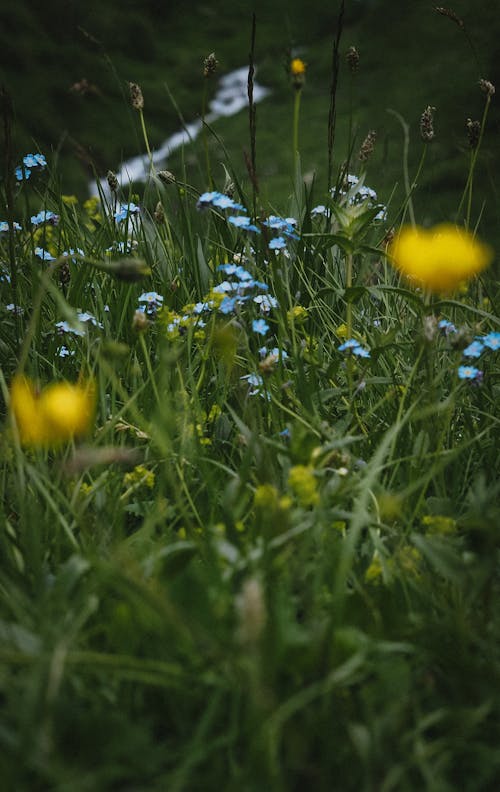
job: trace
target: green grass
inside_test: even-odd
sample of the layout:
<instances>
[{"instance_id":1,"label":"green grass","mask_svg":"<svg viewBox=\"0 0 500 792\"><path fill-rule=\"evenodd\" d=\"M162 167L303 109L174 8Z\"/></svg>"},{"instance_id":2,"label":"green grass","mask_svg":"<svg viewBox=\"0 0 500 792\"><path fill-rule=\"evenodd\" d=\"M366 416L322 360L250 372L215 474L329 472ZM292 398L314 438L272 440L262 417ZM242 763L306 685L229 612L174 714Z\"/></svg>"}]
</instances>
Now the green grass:
<instances>
[{"instance_id":1,"label":"green grass","mask_svg":"<svg viewBox=\"0 0 500 792\"><path fill-rule=\"evenodd\" d=\"M365 173L354 159L351 165L388 205L387 219L378 223L368 205L350 239L341 221L347 198L337 195L331 220L311 217L311 208L326 201L329 50L303 52L309 67L300 116L300 168L292 173L292 90L280 70L275 47L263 58L259 81L276 85L272 100L257 107L258 225L262 233L251 235L232 226L223 210L195 208L207 179L202 141L168 163L178 182L132 186L142 210L129 228L114 220L115 198L92 208L62 200L67 191L57 161L22 185L3 180L2 203L24 230L1 233L0 446L0 772L7 790L302 790L494 790L500 780L500 676L498 598L498 352L486 349L474 363L485 373L481 384L460 380L456 372L472 339L499 330L498 287L492 268L456 294L432 297L400 279L385 257L384 236L402 221L404 194L402 130L384 108L391 105L411 123L409 166L414 175L422 151L417 118L433 96L409 95L401 71L387 78L388 101L375 117L363 104L378 78L375 63L363 65L352 91L357 150L368 128L384 129ZM97 413L88 435L52 449L23 447L9 408L11 382L20 369L43 387L54 381L93 379ZM455 217L468 175L469 155L453 159L454 182L443 164L447 143L429 144L422 181L412 197L418 224ZM244 115L217 122L208 145L217 190L224 186L223 162L234 183L234 198L252 209L252 191L241 157L250 144ZM246 294L277 297L268 314L252 299L223 314L215 285L236 278L217 267L235 261L258 282ZM349 78L342 69L333 182L349 148ZM296 217L299 240L287 239L287 254L268 248L276 233L261 224L271 213ZM142 328L136 315L139 295L150 290L162 295L163 304ZM56 332L56 322L75 324L77 311L90 311L103 328L86 322L81 336ZM489 184L481 167L475 177L471 227L475 226ZM382 39L388 23L371 8L356 24ZM43 207L59 214L59 224L34 230L29 215ZM346 326L371 357L350 357L338 349L346 337ZM138 116L132 115L123 150L143 149ZM310 15L303 34L319 37L326 19ZM464 94L470 88L480 116L486 98L464 77ZM49 249L55 261L42 263L33 253L37 245ZM486 162L491 129L488 123L478 161ZM265 336L257 335L251 323L260 318L270 326ZM457 330L446 336L436 325L445 317ZM486 215L479 226L479 236L492 243ZM282 351L271 358L258 351L263 344ZM403 64L404 40L390 57ZM13 302L24 310L18 316L6 307ZM130 254L115 248L131 239ZM210 310L193 306L213 299ZM153 216L159 201L165 217Z\"/></svg>"}]
</instances>

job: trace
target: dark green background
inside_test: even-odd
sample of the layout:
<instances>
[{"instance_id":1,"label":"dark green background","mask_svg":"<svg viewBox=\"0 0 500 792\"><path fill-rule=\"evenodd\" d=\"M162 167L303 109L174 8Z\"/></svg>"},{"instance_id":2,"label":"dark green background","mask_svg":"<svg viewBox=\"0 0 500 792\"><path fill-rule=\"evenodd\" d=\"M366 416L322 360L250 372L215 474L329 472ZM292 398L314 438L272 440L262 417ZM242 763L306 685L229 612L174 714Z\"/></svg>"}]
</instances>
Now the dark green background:
<instances>
[{"instance_id":1,"label":"dark green background","mask_svg":"<svg viewBox=\"0 0 500 792\"><path fill-rule=\"evenodd\" d=\"M23 2L0 9L1 80L14 98L16 156L38 148L53 161L58 156L62 191L84 196L94 168L100 174L119 167L121 161L144 150L136 114L129 107L127 81L140 82L145 96L145 116L153 147L180 128L178 110L188 122L200 114L203 90L202 59L215 50L221 75L248 62L252 10L256 10L258 80L272 89L272 96L257 107L257 162L262 198L282 207L291 186L291 131L293 95L284 66L293 47L309 65L302 103L300 144L304 174L317 174L316 202L324 200L331 47L337 25L338 3L310 2L197 2L167 3L154 0L113 2L48 0L44 3ZM402 130L387 108L397 110L411 126L410 173L415 171L422 149L418 128L419 116L426 105L436 106L436 139L430 148L416 198L421 223L452 219L466 178L469 152L465 130L466 118L480 119L485 100L476 83L481 76L500 84L500 19L493 2L455 2L453 8L464 20L479 61L478 65L462 30L454 22L436 13L432 3L388 0L347 0L342 37L335 166L339 166L347 156L350 101L357 149L369 129L378 131L377 147L368 168L367 182L388 202L395 186L394 209L402 189ZM498 94L493 101L480 160L473 215L477 219L486 200L481 229L492 239L498 235L498 197L495 185L500 137ZM249 148L247 116L244 112L235 117L215 122L214 129L224 139L235 170L245 179L244 150ZM205 188L200 143L173 158L167 166L177 173L185 166L189 180ZM352 81L343 57L351 44L359 49L361 60L358 73ZM210 142L217 187L223 187L222 153L214 139ZM85 77L96 90L81 96L69 88Z\"/></svg>"}]
</instances>

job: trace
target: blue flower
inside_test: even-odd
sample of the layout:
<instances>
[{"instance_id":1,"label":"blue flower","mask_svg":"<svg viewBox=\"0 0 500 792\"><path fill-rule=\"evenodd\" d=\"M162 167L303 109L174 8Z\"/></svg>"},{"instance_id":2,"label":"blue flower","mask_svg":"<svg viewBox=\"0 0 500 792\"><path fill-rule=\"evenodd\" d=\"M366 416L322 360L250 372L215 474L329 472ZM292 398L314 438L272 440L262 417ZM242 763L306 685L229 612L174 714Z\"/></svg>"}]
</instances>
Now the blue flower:
<instances>
[{"instance_id":1,"label":"blue flower","mask_svg":"<svg viewBox=\"0 0 500 792\"><path fill-rule=\"evenodd\" d=\"M360 345L359 341L355 339L348 339L342 344L337 348L341 352L347 352L355 355L359 357L368 358L370 357L370 352L366 349Z\"/></svg>"},{"instance_id":2,"label":"blue flower","mask_svg":"<svg viewBox=\"0 0 500 792\"><path fill-rule=\"evenodd\" d=\"M250 218L246 216L229 216L227 221L238 228L256 233L260 233L260 229L256 225L252 224Z\"/></svg>"},{"instance_id":3,"label":"blue flower","mask_svg":"<svg viewBox=\"0 0 500 792\"><path fill-rule=\"evenodd\" d=\"M85 324L91 324L96 327L103 329L102 323L97 320L90 312L78 312L77 315L77 319L81 322Z\"/></svg>"},{"instance_id":4,"label":"blue flower","mask_svg":"<svg viewBox=\"0 0 500 792\"><path fill-rule=\"evenodd\" d=\"M19 166L18 165L15 169L15 174L17 181L21 181L29 179L31 175L31 171L30 169Z\"/></svg>"},{"instance_id":5,"label":"blue flower","mask_svg":"<svg viewBox=\"0 0 500 792\"><path fill-rule=\"evenodd\" d=\"M266 335L269 330L269 326L264 319L254 319L252 322L252 330L256 333L260 335Z\"/></svg>"},{"instance_id":6,"label":"blue flower","mask_svg":"<svg viewBox=\"0 0 500 792\"><path fill-rule=\"evenodd\" d=\"M480 382L483 377L483 372L473 366L460 366L458 369L458 377L463 380L466 380Z\"/></svg>"},{"instance_id":7,"label":"blue flower","mask_svg":"<svg viewBox=\"0 0 500 792\"><path fill-rule=\"evenodd\" d=\"M214 206L220 209L232 209L246 211L246 209L240 204L234 201L233 199L226 195L217 191L212 191L201 194L197 202L197 208L202 209L210 206Z\"/></svg>"},{"instance_id":8,"label":"blue flower","mask_svg":"<svg viewBox=\"0 0 500 792\"><path fill-rule=\"evenodd\" d=\"M234 275L241 281L247 281L252 279L251 274L240 265L226 263L218 266L216 270L224 272L228 276Z\"/></svg>"},{"instance_id":9,"label":"blue flower","mask_svg":"<svg viewBox=\"0 0 500 792\"><path fill-rule=\"evenodd\" d=\"M82 337L85 335L85 331L81 329L76 328L71 325L66 321L61 321L55 324L56 329L60 334L67 333Z\"/></svg>"},{"instance_id":10,"label":"blue flower","mask_svg":"<svg viewBox=\"0 0 500 792\"><path fill-rule=\"evenodd\" d=\"M483 344L480 340L476 340L469 344L463 351L463 356L471 358L479 358L484 348Z\"/></svg>"},{"instance_id":11,"label":"blue flower","mask_svg":"<svg viewBox=\"0 0 500 792\"><path fill-rule=\"evenodd\" d=\"M3 233L8 232L9 228L9 223L6 221L0 221L0 233ZM22 228L20 224L14 221L13 226L14 230L17 231L22 230Z\"/></svg>"},{"instance_id":12,"label":"blue flower","mask_svg":"<svg viewBox=\"0 0 500 792\"><path fill-rule=\"evenodd\" d=\"M38 154L28 154L23 157L23 165L15 167L15 176L18 181L29 180L33 168L44 168L47 164L44 155Z\"/></svg>"},{"instance_id":13,"label":"blue flower","mask_svg":"<svg viewBox=\"0 0 500 792\"><path fill-rule=\"evenodd\" d=\"M284 238L285 237L279 236L278 237L271 239L269 243L269 249L276 250L281 250L286 247L286 242Z\"/></svg>"},{"instance_id":14,"label":"blue flower","mask_svg":"<svg viewBox=\"0 0 500 792\"><path fill-rule=\"evenodd\" d=\"M121 222L126 220L132 215L136 215L140 213L140 207L132 202L130 203L121 205L120 209L115 212L114 217L116 222Z\"/></svg>"},{"instance_id":15,"label":"blue flower","mask_svg":"<svg viewBox=\"0 0 500 792\"><path fill-rule=\"evenodd\" d=\"M236 304L236 298L232 297L225 297L222 301L219 307L219 311L224 314L228 314L233 312Z\"/></svg>"},{"instance_id":16,"label":"blue flower","mask_svg":"<svg viewBox=\"0 0 500 792\"><path fill-rule=\"evenodd\" d=\"M56 259L47 251L46 251L40 247L36 247L35 250L35 255L39 258L45 261L53 261Z\"/></svg>"},{"instance_id":17,"label":"blue flower","mask_svg":"<svg viewBox=\"0 0 500 792\"><path fill-rule=\"evenodd\" d=\"M318 205L312 209L310 213L312 217L318 216L320 215L329 216L329 211L325 205Z\"/></svg>"},{"instance_id":18,"label":"blue flower","mask_svg":"<svg viewBox=\"0 0 500 792\"><path fill-rule=\"evenodd\" d=\"M261 294L253 297L253 302L259 305L262 312L267 314L272 308L276 308L278 305L278 301L274 296L266 294Z\"/></svg>"},{"instance_id":19,"label":"blue flower","mask_svg":"<svg viewBox=\"0 0 500 792\"><path fill-rule=\"evenodd\" d=\"M37 226L47 222L54 226L56 226L59 222L59 216L51 211L43 210L36 215L31 216L31 221L32 225Z\"/></svg>"},{"instance_id":20,"label":"blue flower","mask_svg":"<svg viewBox=\"0 0 500 792\"><path fill-rule=\"evenodd\" d=\"M258 351L261 357L264 358L270 355L271 356L285 360L288 358L288 353L284 350L280 350L277 346L269 350L266 346L262 346Z\"/></svg>"},{"instance_id":21,"label":"blue flower","mask_svg":"<svg viewBox=\"0 0 500 792\"><path fill-rule=\"evenodd\" d=\"M20 306L15 305L14 303L11 303L6 305L6 310L9 312L13 313L14 315L21 316L24 314L24 309Z\"/></svg>"},{"instance_id":22,"label":"blue flower","mask_svg":"<svg viewBox=\"0 0 500 792\"><path fill-rule=\"evenodd\" d=\"M338 350L342 352L345 351L351 350L356 347L360 347L360 342L355 339L350 339L348 340L347 340L338 347Z\"/></svg>"},{"instance_id":23,"label":"blue flower","mask_svg":"<svg viewBox=\"0 0 500 792\"><path fill-rule=\"evenodd\" d=\"M453 333L457 332L455 325L446 319L443 319L438 322L438 327L446 336Z\"/></svg>"},{"instance_id":24,"label":"blue flower","mask_svg":"<svg viewBox=\"0 0 500 792\"><path fill-rule=\"evenodd\" d=\"M481 339L483 344L491 350L496 351L500 348L500 332L491 332L485 336Z\"/></svg>"},{"instance_id":25,"label":"blue flower","mask_svg":"<svg viewBox=\"0 0 500 792\"><path fill-rule=\"evenodd\" d=\"M274 230L278 230L290 238L297 240L300 238L296 233L295 228L297 221L293 218L282 218L271 214L268 219L262 224Z\"/></svg>"},{"instance_id":26,"label":"blue flower","mask_svg":"<svg viewBox=\"0 0 500 792\"><path fill-rule=\"evenodd\" d=\"M251 387L252 385L252 390L248 391L250 396L256 395L260 395L265 398L270 399L270 395L263 392L264 379L260 375L253 373L239 377L242 380L246 380Z\"/></svg>"},{"instance_id":27,"label":"blue flower","mask_svg":"<svg viewBox=\"0 0 500 792\"><path fill-rule=\"evenodd\" d=\"M23 157L23 163L26 168L34 168L38 167L43 168L47 166L47 163L44 155L38 154L28 154Z\"/></svg>"},{"instance_id":28,"label":"blue flower","mask_svg":"<svg viewBox=\"0 0 500 792\"><path fill-rule=\"evenodd\" d=\"M145 303L148 305L153 305L157 307L162 305L164 300L163 296L155 292L148 292L140 295L138 299L138 303Z\"/></svg>"},{"instance_id":29,"label":"blue flower","mask_svg":"<svg viewBox=\"0 0 500 792\"><path fill-rule=\"evenodd\" d=\"M352 354L357 356L360 357L366 358L370 358L370 353L368 350L361 346L357 346L352 349Z\"/></svg>"}]
</instances>

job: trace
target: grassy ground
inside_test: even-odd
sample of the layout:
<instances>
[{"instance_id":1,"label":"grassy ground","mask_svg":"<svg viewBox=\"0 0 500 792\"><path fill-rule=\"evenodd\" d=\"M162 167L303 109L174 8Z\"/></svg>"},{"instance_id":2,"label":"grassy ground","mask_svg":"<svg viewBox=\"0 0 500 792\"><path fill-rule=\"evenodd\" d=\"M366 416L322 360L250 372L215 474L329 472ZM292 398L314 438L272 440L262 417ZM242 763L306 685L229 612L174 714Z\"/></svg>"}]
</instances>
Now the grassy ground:
<instances>
[{"instance_id":1,"label":"grassy ground","mask_svg":"<svg viewBox=\"0 0 500 792\"><path fill-rule=\"evenodd\" d=\"M437 140L424 146L417 133L420 112L434 100L427 80L409 97L403 73L393 68L383 87L392 100L365 108L377 82L377 57L363 59L353 85L342 66L333 180L340 188L330 197L326 189L329 48L316 48L330 15L296 16L304 26L288 30L286 16L263 6L259 14L279 19L283 40L302 40L308 66L299 117L299 156L292 157L294 91L278 62L282 41L259 51L259 80L274 87L273 100L257 107L257 197L242 164L242 148L251 148L244 116L218 122L208 141L212 175L221 190L223 160L233 180L233 199L248 210L196 203L210 180L202 141L169 164L178 180L166 185L155 175L132 197L122 194L89 202L67 197L63 162L35 166L29 180L15 181L8 151L0 239L0 389L2 394L0 446L0 773L8 790L293 790L494 790L500 782L500 624L498 616L498 287L493 264L473 278L455 278L462 250L451 230L454 257L419 238L410 257L425 281L403 279L387 255L389 235L413 216L423 226L460 215L460 224L474 229L490 184L480 167L471 182L471 156L460 136L443 139L440 114L436 113ZM467 112L479 118L490 100L479 90L457 37L452 42L464 100L447 87L450 131ZM388 208L344 185L339 168L349 149L350 91L356 152L366 131L378 128L378 145L365 166L353 157L352 167ZM222 37L229 19L198 6L208 32L217 29L199 51L223 50L229 68L240 65L241 41ZM392 106L412 124L408 167L413 174L424 149L427 157L419 190L405 194L401 127L385 107ZM387 19L373 2L346 27L346 45L353 30L384 42ZM128 110L123 152L144 151L139 114ZM378 53L399 66L417 43L408 34ZM157 141L149 83L137 72L128 76L144 83L146 128ZM451 263L448 292L426 288ZM477 162L488 162L492 136L489 117ZM418 7L393 22L407 30L421 19ZM466 246L464 277L481 254ZM447 36L462 34L449 19L437 17ZM464 149L445 170L447 146ZM229 217L249 217L254 230L236 226ZM441 75L453 62L447 49L440 55ZM479 237L495 241L483 217ZM435 70L430 43L423 72ZM273 220L271 214L295 218L294 225ZM188 24L167 16L174 30ZM311 210L325 203L327 216Z\"/></svg>"}]
</instances>

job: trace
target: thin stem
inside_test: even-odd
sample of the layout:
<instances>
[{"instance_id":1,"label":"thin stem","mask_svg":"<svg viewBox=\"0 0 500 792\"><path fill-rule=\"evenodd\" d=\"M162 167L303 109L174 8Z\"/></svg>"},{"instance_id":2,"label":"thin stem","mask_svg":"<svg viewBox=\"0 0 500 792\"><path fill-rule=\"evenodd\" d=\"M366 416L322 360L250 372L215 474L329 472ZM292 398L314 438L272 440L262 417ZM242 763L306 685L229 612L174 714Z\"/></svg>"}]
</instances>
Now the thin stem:
<instances>
[{"instance_id":1,"label":"thin stem","mask_svg":"<svg viewBox=\"0 0 500 792\"><path fill-rule=\"evenodd\" d=\"M481 128L478 142L471 155L468 177L460 202L457 212L457 217L461 213L464 203L467 197L467 208L465 224L467 230L470 225L470 220L472 205L473 182L475 169L479 150L483 139L486 121L491 100L491 96L487 95L481 123Z\"/></svg>"},{"instance_id":2,"label":"thin stem","mask_svg":"<svg viewBox=\"0 0 500 792\"><path fill-rule=\"evenodd\" d=\"M293 122L293 154L294 174L296 170L299 152L298 130L299 126L300 107L300 103L302 90L299 88L295 90Z\"/></svg>"}]
</instances>

